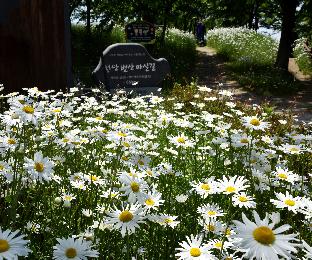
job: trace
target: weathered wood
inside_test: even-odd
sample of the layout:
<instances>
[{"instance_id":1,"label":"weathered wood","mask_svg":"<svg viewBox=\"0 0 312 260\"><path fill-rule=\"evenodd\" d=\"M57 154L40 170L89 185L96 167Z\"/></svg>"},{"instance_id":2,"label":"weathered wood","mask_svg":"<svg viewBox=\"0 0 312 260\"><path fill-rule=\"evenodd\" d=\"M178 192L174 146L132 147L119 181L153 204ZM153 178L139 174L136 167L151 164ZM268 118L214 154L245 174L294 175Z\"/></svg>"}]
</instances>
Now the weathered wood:
<instances>
[{"instance_id":1,"label":"weathered wood","mask_svg":"<svg viewBox=\"0 0 312 260\"><path fill-rule=\"evenodd\" d=\"M41 90L53 89L57 90L61 89L65 90L70 84L70 74L71 66L70 62L69 27L66 23L66 8L67 0L55 0L51 1L43 0L1 0L0 9L0 83L3 83L7 92L15 91L19 91L23 88L30 88L36 86Z\"/></svg>"}]
</instances>

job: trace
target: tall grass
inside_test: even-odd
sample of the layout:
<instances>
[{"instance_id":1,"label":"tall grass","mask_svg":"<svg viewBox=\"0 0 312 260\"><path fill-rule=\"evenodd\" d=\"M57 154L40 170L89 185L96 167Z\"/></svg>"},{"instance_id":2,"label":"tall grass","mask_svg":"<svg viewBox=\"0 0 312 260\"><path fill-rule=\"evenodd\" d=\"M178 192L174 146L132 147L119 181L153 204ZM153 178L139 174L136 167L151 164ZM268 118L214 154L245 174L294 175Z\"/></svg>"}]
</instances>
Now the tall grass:
<instances>
[{"instance_id":1,"label":"tall grass","mask_svg":"<svg viewBox=\"0 0 312 260\"><path fill-rule=\"evenodd\" d=\"M218 28L207 32L208 45L216 49L219 54L226 58L228 62L227 64L235 79L243 86L251 90L265 95L278 94L288 94L298 90L298 84L294 81L292 76L287 72L274 67L274 63L276 58L278 47L278 43L270 37L245 28Z\"/></svg>"}]
</instances>

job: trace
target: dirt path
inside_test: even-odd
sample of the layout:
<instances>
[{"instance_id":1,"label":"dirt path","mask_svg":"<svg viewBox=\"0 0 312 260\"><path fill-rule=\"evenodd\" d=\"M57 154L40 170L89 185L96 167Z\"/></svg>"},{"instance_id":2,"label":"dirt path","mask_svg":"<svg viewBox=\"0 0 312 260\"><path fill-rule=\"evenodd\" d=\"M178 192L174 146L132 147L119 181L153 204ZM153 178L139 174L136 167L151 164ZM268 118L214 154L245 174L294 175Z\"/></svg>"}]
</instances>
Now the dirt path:
<instances>
[{"instance_id":1,"label":"dirt path","mask_svg":"<svg viewBox=\"0 0 312 260\"><path fill-rule=\"evenodd\" d=\"M297 65L293 59L290 59L289 70L294 76L294 80L300 80L304 86L302 91L298 92L296 95L287 97L277 97L279 96L266 97L260 96L245 90L235 81L230 79L225 68L225 63L216 53L214 49L207 47L197 47L198 56L198 60L195 72L198 79L198 84L203 85L215 89L225 89L234 93L234 100L246 102L252 104L260 104L263 102L268 101L276 107L276 111L280 113L290 112L297 116L299 121L312 122L312 80L300 72ZM221 87L219 83L222 83Z\"/></svg>"}]
</instances>

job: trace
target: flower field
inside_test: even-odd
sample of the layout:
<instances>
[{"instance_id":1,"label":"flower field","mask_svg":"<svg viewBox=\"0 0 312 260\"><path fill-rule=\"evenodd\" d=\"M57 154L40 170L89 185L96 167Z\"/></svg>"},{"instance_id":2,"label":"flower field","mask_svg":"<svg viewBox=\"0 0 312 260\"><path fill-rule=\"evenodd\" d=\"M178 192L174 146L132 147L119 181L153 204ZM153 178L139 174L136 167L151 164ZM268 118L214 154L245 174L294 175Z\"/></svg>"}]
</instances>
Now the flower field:
<instances>
[{"instance_id":1,"label":"flower field","mask_svg":"<svg viewBox=\"0 0 312 260\"><path fill-rule=\"evenodd\" d=\"M290 117L267 113L259 106L248 107L231 101L231 93L226 91L214 92L206 87L198 87L190 101L182 101L177 98L152 96L128 98L123 93L110 97L95 90L92 96L79 96L74 90L68 94L48 92L41 92L36 89L29 89L27 96L13 93L1 99L0 172L0 259L22 259L26 256L30 259L162 259L267 259L312 259L312 203L311 196L312 142L311 125L295 125Z\"/></svg>"}]
</instances>

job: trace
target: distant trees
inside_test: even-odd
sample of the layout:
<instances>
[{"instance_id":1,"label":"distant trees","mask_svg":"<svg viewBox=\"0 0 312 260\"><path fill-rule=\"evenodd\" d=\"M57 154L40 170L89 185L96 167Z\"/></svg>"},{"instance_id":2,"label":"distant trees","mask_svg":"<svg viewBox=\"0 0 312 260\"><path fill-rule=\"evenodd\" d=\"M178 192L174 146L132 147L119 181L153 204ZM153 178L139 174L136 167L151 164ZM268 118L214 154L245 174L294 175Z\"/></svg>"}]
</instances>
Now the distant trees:
<instances>
[{"instance_id":1,"label":"distant trees","mask_svg":"<svg viewBox=\"0 0 312 260\"><path fill-rule=\"evenodd\" d=\"M174 26L180 29L185 30L192 31L197 20L202 19L208 28L220 27L241 26L256 30L261 26L281 30L281 39L276 62L276 66L287 69L288 59L292 51L292 45L297 35L300 36L311 37L312 33L312 0L207 0L194 0L190 1L180 0L130 0L126 1L122 0L69 0L71 15L77 20L84 21L88 32L90 32L92 23L96 22L97 26L102 29L107 30L111 29L114 24L134 20L140 19L161 25L163 25L162 37L164 37L168 26Z\"/></svg>"}]
</instances>

